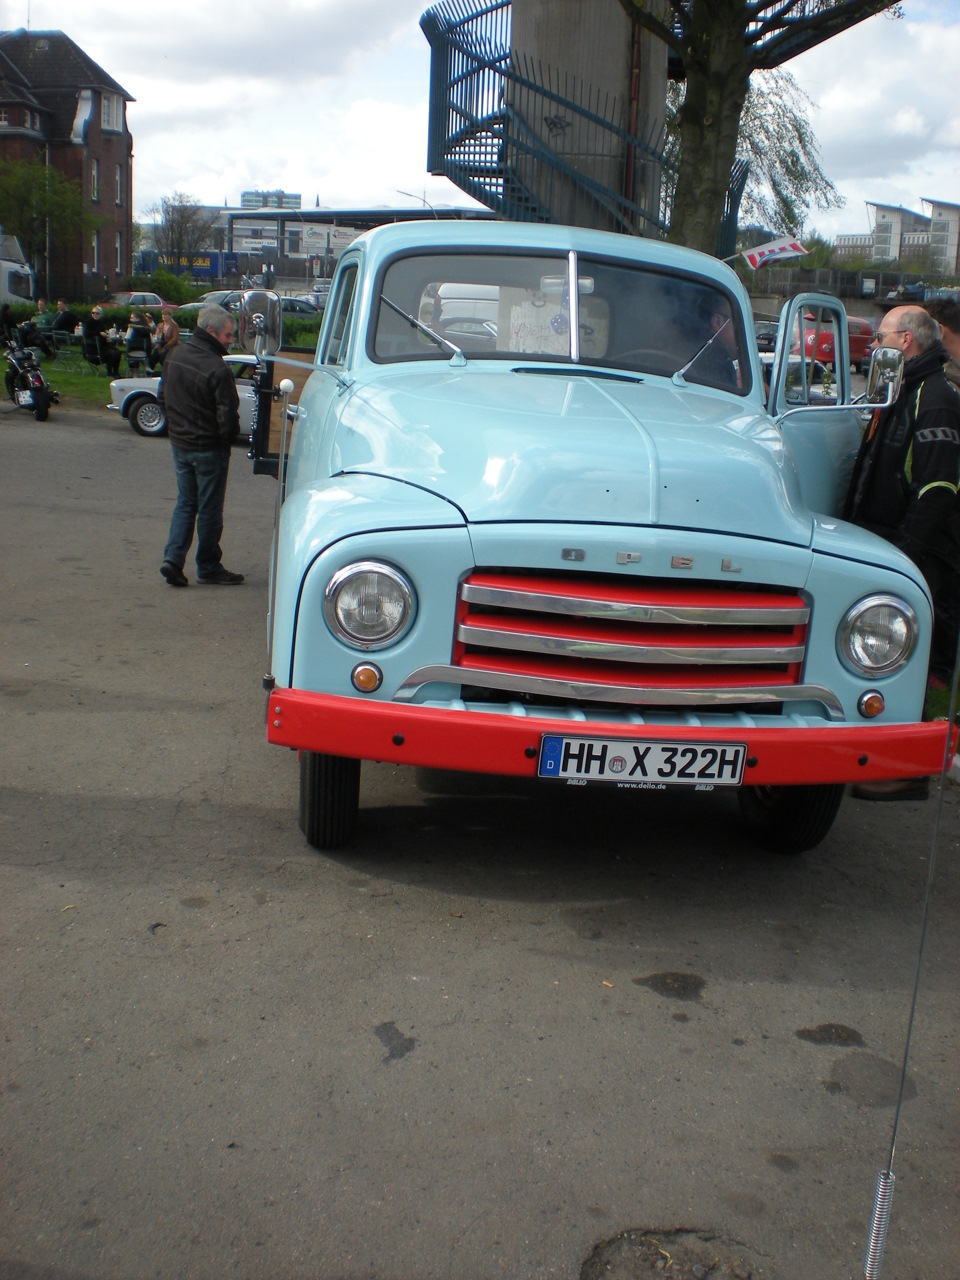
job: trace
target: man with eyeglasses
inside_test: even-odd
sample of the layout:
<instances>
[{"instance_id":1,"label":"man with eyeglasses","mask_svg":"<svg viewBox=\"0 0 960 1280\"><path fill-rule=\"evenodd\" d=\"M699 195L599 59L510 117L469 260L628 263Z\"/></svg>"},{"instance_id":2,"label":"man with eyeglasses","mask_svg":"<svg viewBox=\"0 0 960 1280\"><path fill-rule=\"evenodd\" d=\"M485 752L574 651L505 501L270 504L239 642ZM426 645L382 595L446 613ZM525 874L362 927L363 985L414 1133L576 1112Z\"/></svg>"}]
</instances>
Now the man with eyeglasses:
<instances>
[{"instance_id":1,"label":"man with eyeglasses","mask_svg":"<svg viewBox=\"0 0 960 1280\"><path fill-rule=\"evenodd\" d=\"M847 519L880 535L899 546L920 568L931 590L935 614L929 672L930 684L941 688L950 681L956 659L956 638L949 620L960 566L960 398L944 376L943 367L947 359L937 322L920 306L900 306L884 315L874 344L901 350L905 358L903 383L895 404L875 413L861 441L844 512ZM860 785L853 794L865 799L923 799L923 787L915 780Z\"/></svg>"},{"instance_id":2,"label":"man with eyeglasses","mask_svg":"<svg viewBox=\"0 0 960 1280\"><path fill-rule=\"evenodd\" d=\"M189 586L183 567L195 533L197 537L196 557L197 583L212 585L236 585L245 581L242 574L229 572L222 564L221 539L223 527L223 512L231 448L239 434L239 399L232 372L223 359L233 342L236 322L230 312L218 306L205 306L199 311L196 329L188 342L178 343L167 356L158 395L165 412L174 461L178 492L160 572L171 587Z\"/></svg>"}]
</instances>

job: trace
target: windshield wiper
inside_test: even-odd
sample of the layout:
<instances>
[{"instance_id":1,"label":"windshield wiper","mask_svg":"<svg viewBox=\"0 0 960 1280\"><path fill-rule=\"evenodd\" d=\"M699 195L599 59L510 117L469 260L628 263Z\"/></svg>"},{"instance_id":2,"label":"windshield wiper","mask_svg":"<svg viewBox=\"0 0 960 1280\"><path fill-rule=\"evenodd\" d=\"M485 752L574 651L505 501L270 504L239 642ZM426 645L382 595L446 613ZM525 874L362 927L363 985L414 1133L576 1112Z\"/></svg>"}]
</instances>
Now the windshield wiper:
<instances>
[{"instance_id":1,"label":"windshield wiper","mask_svg":"<svg viewBox=\"0 0 960 1280\"><path fill-rule=\"evenodd\" d=\"M420 331L437 345L451 352L452 354L451 364L458 367L468 364L462 350L448 339L437 333L432 329L404 310L381 293L380 297L382 302L408 322L413 327Z\"/></svg>"},{"instance_id":2,"label":"windshield wiper","mask_svg":"<svg viewBox=\"0 0 960 1280\"><path fill-rule=\"evenodd\" d=\"M671 376L675 382L679 378L682 382L685 375L689 370L712 345L719 337L725 328L731 323L731 319L727 317L718 329L684 366L679 369Z\"/></svg>"}]
</instances>

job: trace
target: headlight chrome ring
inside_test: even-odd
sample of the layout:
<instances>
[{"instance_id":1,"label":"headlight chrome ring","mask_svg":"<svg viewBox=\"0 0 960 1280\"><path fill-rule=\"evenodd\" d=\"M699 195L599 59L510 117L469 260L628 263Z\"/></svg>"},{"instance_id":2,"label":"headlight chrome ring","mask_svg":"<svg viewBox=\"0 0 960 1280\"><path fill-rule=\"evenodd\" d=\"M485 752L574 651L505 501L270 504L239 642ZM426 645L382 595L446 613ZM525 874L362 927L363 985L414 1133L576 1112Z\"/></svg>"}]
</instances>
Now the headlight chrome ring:
<instances>
[{"instance_id":1,"label":"headlight chrome ring","mask_svg":"<svg viewBox=\"0 0 960 1280\"><path fill-rule=\"evenodd\" d=\"M837 632L837 653L843 665L853 673L871 678L891 675L903 668L915 650L919 636L917 616L907 603L894 595L876 594L863 598L846 611Z\"/></svg>"},{"instance_id":2,"label":"headlight chrome ring","mask_svg":"<svg viewBox=\"0 0 960 1280\"><path fill-rule=\"evenodd\" d=\"M323 611L327 625L336 638L350 647L363 650L379 649L397 643L410 628L416 615L416 595L411 582L398 568L384 562L362 561L343 567L332 576L324 592Z\"/></svg>"}]
</instances>

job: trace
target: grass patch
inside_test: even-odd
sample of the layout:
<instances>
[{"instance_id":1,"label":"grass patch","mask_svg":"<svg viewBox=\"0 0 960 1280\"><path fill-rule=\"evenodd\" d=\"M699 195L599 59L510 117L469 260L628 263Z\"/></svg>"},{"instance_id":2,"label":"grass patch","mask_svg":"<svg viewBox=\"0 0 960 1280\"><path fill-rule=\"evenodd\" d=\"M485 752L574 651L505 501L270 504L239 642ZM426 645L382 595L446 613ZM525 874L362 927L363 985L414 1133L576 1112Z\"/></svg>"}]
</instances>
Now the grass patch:
<instances>
[{"instance_id":1,"label":"grass patch","mask_svg":"<svg viewBox=\"0 0 960 1280\"><path fill-rule=\"evenodd\" d=\"M65 368L51 358L42 360L42 371L51 388L59 392L61 405L68 407L73 403L97 405L104 408L110 400L110 379L105 373L97 372L93 367L87 372L77 372Z\"/></svg>"},{"instance_id":2,"label":"grass patch","mask_svg":"<svg viewBox=\"0 0 960 1280\"><path fill-rule=\"evenodd\" d=\"M952 692L950 688L942 690L928 690L926 697L925 716L928 720L947 719L949 714ZM960 708L955 714L955 718L960 723Z\"/></svg>"}]
</instances>

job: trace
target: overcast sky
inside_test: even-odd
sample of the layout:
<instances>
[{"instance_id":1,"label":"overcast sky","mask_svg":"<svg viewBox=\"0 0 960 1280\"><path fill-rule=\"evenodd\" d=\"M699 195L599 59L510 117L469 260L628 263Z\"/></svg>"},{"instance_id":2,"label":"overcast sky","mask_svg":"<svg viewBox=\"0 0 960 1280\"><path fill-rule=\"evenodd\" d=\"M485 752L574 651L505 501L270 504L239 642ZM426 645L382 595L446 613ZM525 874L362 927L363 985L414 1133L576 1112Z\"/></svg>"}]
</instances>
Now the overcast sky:
<instances>
[{"instance_id":1,"label":"overcast sky","mask_svg":"<svg viewBox=\"0 0 960 1280\"><path fill-rule=\"evenodd\" d=\"M172 192L182 192L206 204L238 204L241 190L278 188L301 193L304 206L358 206L471 203L457 187L425 172L429 48L417 21L428 4L422 0L245 0L213 4L200 0L160 0L155 4L107 0L0 0L0 27L63 30L136 99L127 110L135 147L135 205L138 216ZM869 231L868 200L921 210L924 197L960 204L960 6L956 0L904 0L902 21L877 15L786 66L817 105L813 117L825 171L846 199L845 209L825 214L814 212L806 225L827 235Z\"/></svg>"}]
</instances>

